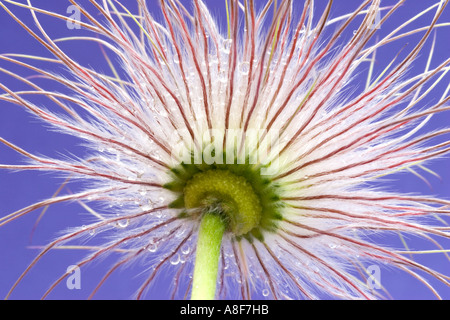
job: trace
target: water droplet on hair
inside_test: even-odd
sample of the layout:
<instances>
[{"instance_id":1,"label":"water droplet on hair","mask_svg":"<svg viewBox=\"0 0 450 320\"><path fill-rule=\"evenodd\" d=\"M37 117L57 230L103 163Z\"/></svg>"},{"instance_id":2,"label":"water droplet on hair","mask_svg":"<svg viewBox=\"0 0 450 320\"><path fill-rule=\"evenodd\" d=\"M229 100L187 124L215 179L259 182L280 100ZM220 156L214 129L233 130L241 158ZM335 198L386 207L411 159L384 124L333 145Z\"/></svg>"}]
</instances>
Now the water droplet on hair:
<instances>
[{"instance_id":1,"label":"water droplet on hair","mask_svg":"<svg viewBox=\"0 0 450 320\"><path fill-rule=\"evenodd\" d=\"M230 51L232 44L232 39L225 39L224 41L223 39L222 48L222 52L229 55Z\"/></svg>"},{"instance_id":2,"label":"water droplet on hair","mask_svg":"<svg viewBox=\"0 0 450 320\"><path fill-rule=\"evenodd\" d=\"M262 295L265 297L267 297L269 294L269 290L267 289L263 289L262 291Z\"/></svg>"},{"instance_id":3,"label":"water droplet on hair","mask_svg":"<svg viewBox=\"0 0 450 320\"><path fill-rule=\"evenodd\" d=\"M250 66L249 62L244 62L240 64L239 69L242 75L247 75L249 74Z\"/></svg>"},{"instance_id":4,"label":"water droplet on hair","mask_svg":"<svg viewBox=\"0 0 450 320\"><path fill-rule=\"evenodd\" d=\"M186 232L186 229L182 229L175 234L175 237L180 238L184 236Z\"/></svg>"},{"instance_id":5,"label":"water droplet on hair","mask_svg":"<svg viewBox=\"0 0 450 320\"><path fill-rule=\"evenodd\" d=\"M149 252L156 252L157 248L157 244L155 243L153 243L149 245L147 249Z\"/></svg>"},{"instance_id":6,"label":"water droplet on hair","mask_svg":"<svg viewBox=\"0 0 450 320\"><path fill-rule=\"evenodd\" d=\"M117 226L120 228L126 228L129 224L129 219L122 219L124 220L120 220L117 222Z\"/></svg>"},{"instance_id":7,"label":"water droplet on hair","mask_svg":"<svg viewBox=\"0 0 450 320\"><path fill-rule=\"evenodd\" d=\"M356 35L357 34L357 30L353 30L353 34Z\"/></svg>"},{"instance_id":8,"label":"water droplet on hair","mask_svg":"<svg viewBox=\"0 0 450 320\"><path fill-rule=\"evenodd\" d=\"M150 201L148 201L148 203L142 206L142 210L145 211L149 211L153 209L153 203Z\"/></svg>"},{"instance_id":9,"label":"water droplet on hair","mask_svg":"<svg viewBox=\"0 0 450 320\"><path fill-rule=\"evenodd\" d=\"M170 262L172 265L176 265L180 263L180 255L177 253L171 257Z\"/></svg>"},{"instance_id":10,"label":"water droplet on hair","mask_svg":"<svg viewBox=\"0 0 450 320\"><path fill-rule=\"evenodd\" d=\"M89 231L89 233L92 237L95 233L97 231L94 229L93 229Z\"/></svg>"},{"instance_id":11,"label":"water droplet on hair","mask_svg":"<svg viewBox=\"0 0 450 320\"><path fill-rule=\"evenodd\" d=\"M187 245L185 245L181 248L181 252L186 255L187 253L188 255L190 251L190 247Z\"/></svg>"}]
</instances>

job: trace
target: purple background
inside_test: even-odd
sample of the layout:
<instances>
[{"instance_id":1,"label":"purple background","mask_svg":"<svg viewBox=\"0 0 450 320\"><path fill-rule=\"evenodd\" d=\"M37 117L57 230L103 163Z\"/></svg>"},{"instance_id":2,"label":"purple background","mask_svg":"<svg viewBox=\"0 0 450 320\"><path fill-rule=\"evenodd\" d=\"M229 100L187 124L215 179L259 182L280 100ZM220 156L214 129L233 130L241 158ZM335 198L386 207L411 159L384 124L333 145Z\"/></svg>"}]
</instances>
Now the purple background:
<instances>
[{"instance_id":1,"label":"purple background","mask_svg":"<svg viewBox=\"0 0 450 320\"><path fill-rule=\"evenodd\" d=\"M77 205L52 205L39 224L30 243L30 235L40 210L0 228L0 297L4 297L12 285L39 251L28 246L45 244L56 236L58 231L68 227L85 224L89 217L83 208ZM77 139L52 132L18 106L0 101L0 136L30 152L50 156L71 152L82 157L84 152ZM63 181L51 175L35 172L12 173L2 170L0 174L0 217L35 202L50 197ZM81 251L58 250L51 253L39 262L16 289L11 298L16 299L35 299L40 297L54 280L64 273L67 267L82 258L85 253ZM424 194L450 199L450 173L448 169L448 158L432 161L428 167L442 176L442 181L427 173L423 173L432 185L432 190L422 180L407 172L391 176L386 186L391 190ZM0 53L19 53L50 56L42 46L5 13L4 9L0 9ZM426 287L410 276L397 270L382 267L381 282L395 299L426 299L434 297ZM131 297L141 282L144 266L135 266L114 274L95 297L105 299L125 299ZM114 259L111 257L82 269L82 290L67 290L64 280L48 298L55 299L85 299ZM82 64L110 74L110 70L99 50L97 45L78 41L61 44L62 48ZM398 10L378 32L381 37L403 22L428 6L431 1L407 0L405 5ZM392 44L378 51L376 69L380 72L405 43L410 43L400 57L404 57L420 36L412 36ZM52 38L89 34L84 31L67 29L65 23L39 14L42 23ZM450 262L441 254L415 255L414 260L449 275ZM447 35L449 27L437 29L438 40L432 65L435 67L449 56L450 46ZM58 0L32 1L37 6L65 15L69 2ZM224 1L207 0L206 3L226 31L226 20ZM347 13L356 8L360 0L334 1L332 17ZM12 164L21 163L21 156L0 144L0 163ZM169 279L160 278L149 291L147 298L164 298ZM449 113L431 118L428 128L442 128L449 125ZM0 71L0 81L16 91L26 87L21 83ZM34 76L33 71L0 61L0 66L24 76ZM26 25L35 26L27 10L9 5ZM431 244L413 238L408 240L409 248L436 249ZM423 70L431 40L410 72ZM450 289L432 278L431 282L445 300L450 298ZM446 87L447 78L432 93L426 103L436 102ZM417 21L409 28L424 26L432 19L433 11ZM37 83L48 89L65 90L43 79L36 79ZM389 243L401 249L402 245L396 236L376 240ZM136 13L136 1L120 1ZM321 12L328 1L318 0L316 12ZM450 8L447 8L440 21L450 21ZM47 99L32 98L34 102L46 105ZM349 27L342 39L349 39L353 29ZM153 12L158 12L154 0L148 1ZM443 247L450 248L450 242L439 239ZM44 68L50 69L52 65L34 62ZM393 5L396 1L382 1L382 5ZM79 1L89 9L94 11L87 1ZM255 0L259 7L266 2ZM365 72L360 81L365 81ZM296 4L299 11L303 6ZM186 0L182 3L191 3Z\"/></svg>"}]
</instances>

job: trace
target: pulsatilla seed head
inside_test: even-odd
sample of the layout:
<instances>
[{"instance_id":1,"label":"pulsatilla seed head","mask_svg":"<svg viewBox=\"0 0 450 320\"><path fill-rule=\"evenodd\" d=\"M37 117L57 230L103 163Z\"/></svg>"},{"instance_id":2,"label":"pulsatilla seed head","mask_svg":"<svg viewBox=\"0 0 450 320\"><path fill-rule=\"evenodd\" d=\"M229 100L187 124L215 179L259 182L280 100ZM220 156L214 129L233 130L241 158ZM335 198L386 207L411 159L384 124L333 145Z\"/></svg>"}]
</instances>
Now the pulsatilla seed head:
<instances>
[{"instance_id":1,"label":"pulsatilla seed head","mask_svg":"<svg viewBox=\"0 0 450 320\"><path fill-rule=\"evenodd\" d=\"M63 174L67 180L49 192L49 198L0 217L0 229L34 211L64 202L80 205L95 219L56 233L11 287L8 297L25 288L31 270L55 249L84 249L88 252L83 260L71 261L87 280L88 270L82 268L92 262L104 261L104 271L90 296L110 293L101 286L121 268L131 273L142 265L135 297L163 297L161 292L171 288L166 297L183 299L189 294L201 217L208 211L216 212L226 224L220 249L217 298L318 298L371 299L385 297L384 291L371 285L373 266L381 266L383 275L393 268L417 280L418 288L440 298L435 279L450 287L448 267L435 271L427 259L415 259L411 254L446 254L450 201L436 196L404 194L391 184L393 173L407 171L425 180L433 173L427 163L450 153L449 122L436 129L431 127L433 120L445 119L449 111L449 52L438 47L447 44L449 1L412 1L382 0L342 1L356 4L348 14L335 16L337 1L330 1L318 12L319 1L279 1L227 0L223 6L226 28L216 21L207 5L216 5L219 1L138 1L138 10L132 11L120 1L68 0L73 17L51 11L52 1L0 1L3 26L17 24L49 52L49 56L36 56L34 46L27 53L7 54L4 40L0 49L0 103L18 105L58 132L78 138L85 148L68 153L65 146L53 153L65 156L41 156L40 141L36 141L35 154L18 146L7 125L9 141L1 131L0 142L26 158L27 162L10 163L0 151L0 168L13 171L36 170ZM89 58L102 57L101 66L75 60L67 41L88 41ZM402 4L422 6L418 13L400 21ZM409 250L387 246L384 236L396 234ZM44 299L70 275L64 270L44 294ZM81 28L71 28L66 38L54 39L68 22ZM0 121L11 121L10 109L0 106ZM29 9L32 23L18 15ZM436 250L429 251L428 246L411 238L429 242ZM389 287L382 277L373 283ZM401 52L390 49L409 43ZM18 80L26 87L14 91ZM23 72L15 66L31 70L33 75ZM114 68L105 72L105 61Z\"/></svg>"}]
</instances>

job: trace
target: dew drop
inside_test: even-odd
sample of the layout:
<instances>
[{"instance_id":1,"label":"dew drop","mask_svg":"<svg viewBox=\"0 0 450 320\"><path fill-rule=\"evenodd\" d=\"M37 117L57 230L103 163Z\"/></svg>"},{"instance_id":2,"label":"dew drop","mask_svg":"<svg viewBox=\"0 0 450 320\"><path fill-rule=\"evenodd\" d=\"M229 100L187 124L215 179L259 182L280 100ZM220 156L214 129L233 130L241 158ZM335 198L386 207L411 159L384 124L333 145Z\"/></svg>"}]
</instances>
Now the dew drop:
<instances>
[{"instance_id":1,"label":"dew drop","mask_svg":"<svg viewBox=\"0 0 450 320\"><path fill-rule=\"evenodd\" d=\"M181 248L181 252L186 255L187 253L188 255L190 251L190 247L187 245L185 245Z\"/></svg>"},{"instance_id":2,"label":"dew drop","mask_svg":"<svg viewBox=\"0 0 450 320\"><path fill-rule=\"evenodd\" d=\"M126 228L129 224L129 219L125 219L121 220L117 222L117 226L120 228Z\"/></svg>"},{"instance_id":3,"label":"dew drop","mask_svg":"<svg viewBox=\"0 0 450 320\"><path fill-rule=\"evenodd\" d=\"M186 231L185 229L181 229L181 230L177 232L175 236L176 238L180 238L183 237Z\"/></svg>"},{"instance_id":4,"label":"dew drop","mask_svg":"<svg viewBox=\"0 0 450 320\"><path fill-rule=\"evenodd\" d=\"M96 229L93 229L89 231L89 233L92 237L94 235L96 231L94 230Z\"/></svg>"},{"instance_id":5,"label":"dew drop","mask_svg":"<svg viewBox=\"0 0 450 320\"><path fill-rule=\"evenodd\" d=\"M157 244L153 243L149 245L147 249L149 252L156 252L157 248Z\"/></svg>"},{"instance_id":6,"label":"dew drop","mask_svg":"<svg viewBox=\"0 0 450 320\"><path fill-rule=\"evenodd\" d=\"M170 262L172 265L176 265L180 263L180 256L177 252L170 260Z\"/></svg>"},{"instance_id":7,"label":"dew drop","mask_svg":"<svg viewBox=\"0 0 450 320\"><path fill-rule=\"evenodd\" d=\"M266 297L269 295L269 290L267 289L263 289L262 294L265 298Z\"/></svg>"},{"instance_id":8,"label":"dew drop","mask_svg":"<svg viewBox=\"0 0 450 320\"><path fill-rule=\"evenodd\" d=\"M232 44L232 39L225 39L222 44L222 52L229 55L230 51Z\"/></svg>"},{"instance_id":9,"label":"dew drop","mask_svg":"<svg viewBox=\"0 0 450 320\"><path fill-rule=\"evenodd\" d=\"M148 205L144 205L141 207L142 211L143 212L147 212L152 210L153 208L154 207L150 204L146 204Z\"/></svg>"},{"instance_id":10,"label":"dew drop","mask_svg":"<svg viewBox=\"0 0 450 320\"><path fill-rule=\"evenodd\" d=\"M357 30L353 30L353 34L356 35L357 34Z\"/></svg>"},{"instance_id":11,"label":"dew drop","mask_svg":"<svg viewBox=\"0 0 450 320\"><path fill-rule=\"evenodd\" d=\"M239 69L242 75L247 75L249 74L250 66L249 62L242 62L239 67Z\"/></svg>"}]
</instances>

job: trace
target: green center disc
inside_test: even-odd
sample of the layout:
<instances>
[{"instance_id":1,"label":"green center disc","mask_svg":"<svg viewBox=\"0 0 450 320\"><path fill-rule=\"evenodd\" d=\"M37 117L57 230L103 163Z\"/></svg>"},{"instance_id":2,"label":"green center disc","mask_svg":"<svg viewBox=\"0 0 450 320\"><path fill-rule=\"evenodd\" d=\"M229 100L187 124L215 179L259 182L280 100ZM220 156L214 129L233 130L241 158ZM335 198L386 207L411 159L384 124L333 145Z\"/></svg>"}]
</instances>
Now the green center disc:
<instances>
[{"instance_id":1,"label":"green center disc","mask_svg":"<svg viewBox=\"0 0 450 320\"><path fill-rule=\"evenodd\" d=\"M249 163L239 164L235 162L230 164L182 163L169 171L172 179L163 186L175 194L175 200L170 204L170 208L180 209L179 218L198 219L206 212L219 214L224 220L227 227L226 232L233 234L237 240L244 238L251 242L256 238L262 242L264 232L275 232L278 227L278 223L282 218L282 212L284 205L280 198L282 188L271 180L270 176L260 174L261 166L255 165Z\"/></svg>"},{"instance_id":2,"label":"green center disc","mask_svg":"<svg viewBox=\"0 0 450 320\"><path fill-rule=\"evenodd\" d=\"M218 209L224 213L230 229L236 236L240 236L249 232L260 223L262 210L259 198L255 193L250 183L244 177L236 175L226 170L208 170L208 171L195 174L192 179L188 182L184 190L184 195L185 207L188 209L199 207L208 208L213 210Z\"/></svg>"}]
</instances>

